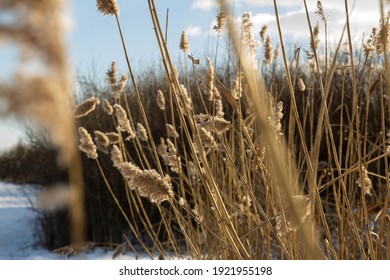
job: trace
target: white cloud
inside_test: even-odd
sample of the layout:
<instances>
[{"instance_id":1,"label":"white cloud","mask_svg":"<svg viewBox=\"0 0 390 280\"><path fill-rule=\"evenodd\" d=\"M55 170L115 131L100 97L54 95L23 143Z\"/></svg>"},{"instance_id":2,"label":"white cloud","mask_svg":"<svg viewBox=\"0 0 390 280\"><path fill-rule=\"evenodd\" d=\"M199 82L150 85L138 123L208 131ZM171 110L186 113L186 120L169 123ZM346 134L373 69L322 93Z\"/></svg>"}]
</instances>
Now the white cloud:
<instances>
[{"instance_id":1,"label":"white cloud","mask_svg":"<svg viewBox=\"0 0 390 280\"><path fill-rule=\"evenodd\" d=\"M240 0L246 4L254 6L266 7L270 7L274 5L273 1L267 0ZM277 3L279 7L291 7L298 6L302 5L302 0L278 0Z\"/></svg>"},{"instance_id":2,"label":"white cloud","mask_svg":"<svg viewBox=\"0 0 390 280\"><path fill-rule=\"evenodd\" d=\"M195 0L191 7L193 9L198 9L206 11L209 11L215 8L218 8L218 4L216 0Z\"/></svg>"},{"instance_id":3,"label":"white cloud","mask_svg":"<svg viewBox=\"0 0 390 280\"><path fill-rule=\"evenodd\" d=\"M185 30L186 34L189 36L198 36L202 34L202 30L201 27L197 26L190 26L192 25L188 26Z\"/></svg>"},{"instance_id":4,"label":"white cloud","mask_svg":"<svg viewBox=\"0 0 390 280\"><path fill-rule=\"evenodd\" d=\"M291 0L278 0L279 7L285 5L290 7L294 6L298 9L288 11L280 16L282 31L285 38L295 41L309 37L309 29L304 8L301 1ZM350 18L351 30L352 34L356 39L361 37L364 32L366 38L370 32L372 27L378 24L379 18L379 7L378 2L371 2L371 6L364 0L357 0L353 10L351 1L349 9L352 14ZM345 10L344 1L334 0L323 1L323 6L326 14L329 14L328 29L330 39L335 41L339 39L345 22ZM257 13L252 16L256 33L262 25L267 24L270 32L273 36L277 35L277 29L275 15L270 13ZM315 13L316 7L316 1L312 1L308 8L312 26L319 22L320 24L320 37L324 34L323 26L319 18ZM271 1L259 0L242 0L248 3L253 2L253 5L265 5ZM300 1L300 8L298 5Z\"/></svg>"},{"instance_id":5,"label":"white cloud","mask_svg":"<svg viewBox=\"0 0 390 280\"><path fill-rule=\"evenodd\" d=\"M277 0L280 13L280 18L284 41L306 45L310 38L310 34L303 2L302 0ZM372 27L378 25L379 17L379 1L356 0L353 6L354 0L349 0L349 11L351 14L350 20L352 36L355 41L360 40L364 32L366 38L368 37ZM240 10L248 11L255 10L252 17L254 24L254 31L256 36L264 24L268 25L269 29L269 34L273 37L274 41L278 40L278 34L275 16L272 9L268 9L273 6L273 1L269 0L232 0ZM329 15L328 26L329 43L337 42L340 38L346 19L344 1L336 0L327 0L322 2L325 13ZM315 14L317 1L307 1L312 27L319 21L320 26L320 38L322 42L324 38L324 27L319 17ZM217 6L215 0L196 0L193 5L205 10L213 8ZM211 35L217 35L211 30L216 21L213 20L208 31ZM241 17L236 15L235 22L239 25L241 21Z\"/></svg>"}]
</instances>

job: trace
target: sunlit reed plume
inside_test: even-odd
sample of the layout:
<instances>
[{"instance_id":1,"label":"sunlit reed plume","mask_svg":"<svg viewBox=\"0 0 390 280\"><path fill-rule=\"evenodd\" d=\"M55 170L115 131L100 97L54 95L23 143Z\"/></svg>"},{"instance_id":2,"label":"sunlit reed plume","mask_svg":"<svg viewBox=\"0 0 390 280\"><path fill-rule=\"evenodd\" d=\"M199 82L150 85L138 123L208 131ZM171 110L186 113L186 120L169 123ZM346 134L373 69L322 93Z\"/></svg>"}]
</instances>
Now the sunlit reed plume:
<instances>
[{"instance_id":1,"label":"sunlit reed plume","mask_svg":"<svg viewBox=\"0 0 390 280\"><path fill-rule=\"evenodd\" d=\"M185 53L189 52L190 47L187 36L185 31L183 31L181 35L180 45L179 46L181 50Z\"/></svg>"},{"instance_id":2,"label":"sunlit reed plume","mask_svg":"<svg viewBox=\"0 0 390 280\"><path fill-rule=\"evenodd\" d=\"M322 2L319 0L317 2L317 8L315 12L315 14L317 14L324 23L327 20L328 16L326 16L322 5Z\"/></svg>"},{"instance_id":3,"label":"sunlit reed plume","mask_svg":"<svg viewBox=\"0 0 390 280\"><path fill-rule=\"evenodd\" d=\"M178 132L176 130L173 125L169 124L166 124L167 132L167 136L170 137L174 138L178 138L179 136Z\"/></svg>"},{"instance_id":4,"label":"sunlit reed plume","mask_svg":"<svg viewBox=\"0 0 390 280\"><path fill-rule=\"evenodd\" d=\"M109 115L112 115L114 111L113 108L110 103L106 98L104 98L102 103L102 107L105 112Z\"/></svg>"},{"instance_id":5,"label":"sunlit reed plume","mask_svg":"<svg viewBox=\"0 0 390 280\"><path fill-rule=\"evenodd\" d=\"M264 50L264 61L266 65L268 65L272 63L273 59L274 53L272 45L271 37L269 36L267 36L265 41Z\"/></svg>"},{"instance_id":6,"label":"sunlit reed plume","mask_svg":"<svg viewBox=\"0 0 390 280\"><path fill-rule=\"evenodd\" d=\"M160 176L155 170L146 170L136 173L129 181L129 188L137 190L140 196L147 198L153 203L159 204L167 200L171 199L174 195L171 183L170 178L167 174L165 177Z\"/></svg>"},{"instance_id":7,"label":"sunlit reed plume","mask_svg":"<svg viewBox=\"0 0 390 280\"><path fill-rule=\"evenodd\" d=\"M120 167L119 170L123 176L124 178L129 180L134 176L137 174L142 172L141 169L132 163L130 162L123 162Z\"/></svg>"},{"instance_id":8,"label":"sunlit reed plume","mask_svg":"<svg viewBox=\"0 0 390 280\"><path fill-rule=\"evenodd\" d=\"M256 58L257 50L259 46L259 43L255 38L253 30L253 25L252 16L250 12L247 12L242 15L241 32L242 42L244 47L244 51L247 52L247 55L252 64L255 70L258 67Z\"/></svg>"},{"instance_id":9,"label":"sunlit reed plume","mask_svg":"<svg viewBox=\"0 0 390 280\"><path fill-rule=\"evenodd\" d=\"M274 107L274 114L273 116L268 118L269 122L274 129L275 132L276 140L280 141L280 136L284 135L283 134L281 120L283 117L283 102L279 101Z\"/></svg>"},{"instance_id":10,"label":"sunlit reed plume","mask_svg":"<svg viewBox=\"0 0 390 280\"><path fill-rule=\"evenodd\" d=\"M275 61L279 59L280 55L280 49L281 47L279 42L277 42L276 48L274 52L274 59Z\"/></svg>"},{"instance_id":11,"label":"sunlit reed plume","mask_svg":"<svg viewBox=\"0 0 390 280\"><path fill-rule=\"evenodd\" d=\"M215 102L215 115L219 118L223 118L224 116L224 109L222 99L216 87L214 90L214 95L216 99Z\"/></svg>"},{"instance_id":12,"label":"sunlit reed plume","mask_svg":"<svg viewBox=\"0 0 390 280\"><path fill-rule=\"evenodd\" d=\"M80 136L80 145L78 146L79 150L85 153L88 158L93 159L97 159L98 157L96 146L93 141L91 136L85 128L81 127L78 128L78 129Z\"/></svg>"},{"instance_id":13,"label":"sunlit reed plume","mask_svg":"<svg viewBox=\"0 0 390 280\"><path fill-rule=\"evenodd\" d=\"M198 127L206 129L208 131L213 131L220 135L224 133L230 129L231 125L230 121L228 121L222 118L216 116L212 116L210 120L205 121L199 124Z\"/></svg>"},{"instance_id":14,"label":"sunlit reed plume","mask_svg":"<svg viewBox=\"0 0 390 280\"><path fill-rule=\"evenodd\" d=\"M161 110L165 110L165 98L163 92L160 90L157 91L157 95L156 102L157 104L160 109Z\"/></svg>"},{"instance_id":15,"label":"sunlit reed plume","mask_svg":"<svg viewBox=\"0 0 390 280\"><path fill-rule=\"evenodd\" d=\"M147 132L145 128L141 123L137 123L137 127L136 132L138 138L142 141L146 141L148 140L148 136Z\"/></svg>"},{"instance_id":16,"label":"sunlit reed plume","mask_svg":"<svg viewBox=\"0 0 390 280\"><path fill-rule=\"evenodd\" d=\"M217 16L216 23L213 27L213 31L214 30L219 33L221 32L225 22L225 16L223 12L219 12Z\"/></svg>"},{"instance_id":17,"label":"sunlit reed plume","mask_svg":"<svg viewBox=\"0 0 390 280\"><path fill-rule=\"evenodd\" d=\"M126 139L126 140L130 140L135 138L136 136L130 124L130 122L128 118L127 117L126 111L123 108L123 107L118 104L115 104L114 106L115 112L118 122L118 129L123 132L127 132L129 135Z\"/></svg>"},{"instance_id":18,"label":"sunlit reed plume","mask_svg":"<svg viewBox=\"0 0 390 280\"><path fill-rule=\"evenodd\" d=\"M119 14L119 7L116 2L116 0L97 0L97 7L100 12L105 16L107 15L118 16Z\"/></svg>"},{"instance_id":19,"label":"sunlit reed plume","mask_svg":"<svg viewBox=\"0 0 390 280\"><path fill-rule=\"evenodd\" d=\"M206 94L208 97L209 101L213 101L214 99L214 86L215 74L214 67L210 58L208 56L207 61L207 63L208 67L206 77Z\"/></svg>"},{"instance_id":20,"label":"sunlit reed plume","mask_svg":"<svg viewBox=\"0 0 390 280\"><path fill-rule=\"evenodd\" d=\"M267 25L263 25L260 32L259 33L261 39L263 44L264 44L266 39L266 35L268 31L268 27Z\"/></svg>"},{"instance_id":21,"label":"sunlit reed plume","mask_svg":"<svg viewBox=\"0 0 390 280\"><path fill-rule=\"evenodd\" d=\"M118 134L118 133L113 132L109 132L104 134L106 135L108 139L110 144L112 145L114 144L118 144L120 140L120 138Z\"/></svg>"},{"instance_id":22,"label":"sunlit reed plume","mask_svg":"<svg viewBox=\"0 0 390 280\"><path fill-rule=\"evenodd\" d=\"M304 92L306 90L306 86L303 80L300 78L298 81L298 87L299 91Z\"/></svg>"},{"instance_id":23,"label":"sunlit reed plume","mask_svg":"<svg viewBox=\"0 0 390 280\"><path fill-rule=\"evenodd\" d=\"M106 72L107 78L111 86L111 88L114 92L114 89L117 83L117 65L115 61L113 61L111 65L111 68Z\"/></svg>"},{"instance_id":24,"label":"sunlit reed plume","mask_svg":"<svg viewBox=\"0 0 390 280\"><path fill-rule=\"evenodd\" d=\"M215 139L210 131L208 131L204 128L198 126L198 132L201 139L201 141L202 147L198 147L198 146L195 140L194 143L194 145L197 153L201 153L203 151L202 150L207 154L212 150L217 148L218 146L217 141L216 143Z\"/></svg>"},{"instance_id":25,"label":"sunlit reed plume","mask_svg":"<svg viewBox=\"0 0 390 280\"><path fill-rule=\"evenodd\" d=\"M160 142L160 143L157 148L159 154L163 160L165 165L171 167L171 171L180 174L181 170L181 159L178 155L176 148L172 142L168 138L167 140L167 144L166 144L164 139L162 138L161 137Z\"/></svg>"},{"instance_id":26,"label":"sunlit reed plume","mask_svg":"<svg viewBox=\"0 0 390 280\"><path fill-rule=\"evenodd\" d=\"M363 174L363 178L359 177L356 181L356 183L360 188L364 188L363 189L364 194L368 195L372 195L372 182L368 175L368 171L367 170L363 165L362 170ZM363 186L362 184L363 181Z\"/></svg>"},{"instance_id":27,"label":"sunlit reed plume","mask_svg":"<svg viewBox=\"0 0 390 280\"><path fill-rule=\"evenodd\" d=\"M80 118L86 116L97 108L95 107L100 104L100 100L98 98L94 97L90 97L78 105L77 106L75 109L75 113L74 114L76 118Z\"/></svg>"},{"instance_id":28,"label":"sunlit reed plume","mask_svg":"<svg viewBox=\"0 0 390 280\"><path fill-rule=\"evenodd\" d=\"M108 148L110 144L110 140L109 139L106 135L106 134L100 131L94 131L94 135L95 135L94 139L98 150L106 154L108 154Z\"/></svg>"},{"instance_id":29,"label":"sunlit reed plume","mask_svg":"<svg viewBox=\"0 0 390 280\"><path fill-rule=\"evenodd\" d=\"M367 40L366 43L363 43L363 50L366 56L367 57L371 57L376 49L376 44L377 28L375 27L373 27L370 36Z\"/></svg>"},{"instance_id":30,"label":"sunlit reed plume","mask_svg":"<svg viewBox=\"0 0 390 280\"><path fill-rule=\"evenodd\" d=\"M123 163L123 156L121 152L121 151L117 145L113 145L112 148L111 155L111 159L113 163L113 166L119 169L120 169Z\"/></svg>"},{"instance_id":31,"label":"sunlit reed plume","mask_svg":"<svg viewBox=\"0 0 390 280\"><path fill-rule=\"evenodd\" d=\"M176 173L180 174L181 170L181 158L178 156L176 148L172 142L171 140L167 139L167 145L168 149L166 158L164 160L166 165L170 166L171 167L171 171Z\"/></svg>"},{"instance_id":32,"label":"sunlit reed plume","mask_svg":"<svg viewBox=\"0 0 390 280\"><path fill-rule=\"evenodd\" d=\"M121 78L121 80L115 85L113 89L114 97L117 99L119 99L121 95L124 91L126 84L128 80L128 76L127 75L123 75Z\"/></svg>"},{"instance_id":33,"label":"sunlit reed plume","mask_svg":"<svg viewBox=\"0 0 390 280\"><path fill-rule=\"evenodd\" d=\"M147 198L153 203L157 203L158 204L164 201L168 200L174 196L169 176L167 174L164 178L155 171L151 169L147 170L142 170L134 164L130 162L123 162L118 169L126 180L128 181L128 186L130 190L136 190L140 196Z\"/></svg>"},{"instance_id":34,"label":"sunlit reed plume","mask_svg":"<svg viewBox=\"0 0 390 280\"><path fill-rule=\"evenodd\" d=\"M388 15L380 19L379 28L377 29L378 31L376 34L375 45L376 51L378 55L381 55L386 50L388 50L388 48L390 40L390 32L389 17Z\"/></svg>"},{"instance_id":35,"label":"sunlit reed plume","mask_svg":"<svg viewBox=\"0 0 390 280\"><path fill-rule=\"evenodd\" d=\"M233 82L233 88L232 93L233 97L237 100L241 98L242 96L242 73L238 73L236 77Z\"/></svg>"},{"instance_id":36,"label":"sunlit reed plume","mask_svg":"<svg viewBox=\"0 0 390 280\"><path fill-rule=\"evenodd\" d=\"M192 105L192 101L189 95L185 86L184 85L180 85L180 95L181 93L179 100L179 104L180 108L182 108L184 112L185 115L186 113L185 107L188 111L188 112L192 112L193 107Z\"/></svg>"},{"instance_id":37,"label":"sunlit reed plume","mask_svg":"<svg viewBox=\"0 0 390 280\"><path fill-rule=\"evenodd\" d=\"M167 146L164 139L161 136L160 140L160 144L157 147L157 151L160 156L164 159L167 155Z\"/></svg>"},{"instance_id":38,"label":"sunlit reed plume","mask_svg":"<svg viewBox=\"0 0 390 280\"><path fill-rule=\"evenodd\" d=\"M313 37L311 41L310 42L310 46L313 53L318 49L319 45L319 31L320 33L318 22L317 23L313 30Z\"/></svg>"}]
</instances>

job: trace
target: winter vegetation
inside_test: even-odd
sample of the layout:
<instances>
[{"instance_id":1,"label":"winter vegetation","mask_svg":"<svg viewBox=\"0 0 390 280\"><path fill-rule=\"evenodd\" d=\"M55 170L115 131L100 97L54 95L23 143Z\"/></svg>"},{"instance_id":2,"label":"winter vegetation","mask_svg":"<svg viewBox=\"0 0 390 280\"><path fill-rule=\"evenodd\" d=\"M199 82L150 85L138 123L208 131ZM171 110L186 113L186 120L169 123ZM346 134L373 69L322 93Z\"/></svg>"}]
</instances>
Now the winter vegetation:
<instances>
[{"instance_id":1,"label":"winter vegetation","mask_svg":"<svg viewBox=\"0 0 390 280\"><path fill-rule=\"evenodd\" d=\"M113 259L127 255L154 258L227 259L333 259L388 259L390 234L389 197L390 110L389 17L381 0L382 15L372 33L358 46L352 42L348 0L341 1L345 8L345 24L337 45L329 44L327 4L317 0L316 18L309 17L306 0L302 3L307 13L309 48L287 50L283 40L283 26L279 23L278 1L273 0L279 37L271 38L267 26L254 26L250 12L244 13L238 25L226 0L220 0L214 31L217 35L216 50L208 57L194 57L185 30L178 43L182 52L181 63L176 65L168 49L165 26L153 0L147 0L160 52L161 64L140 74L131 64L121 26L120 6L113 0L97 0L97 10L109 21L115 21L128 68L126 73L119 73L115 61L107 68L105 84L80 76L79 93L72 92L60 17L63 1L18 1L1 1L0 9L14 15L16 24L0 23L0 36L15 43L26 56L36 60L40 71L32 74L25 71L27 60L22 60L11 81L0 81L0 95L6 104L0 113L30 120L26 125L27 144L22 144L0 156L0 179L18 184L35 184L37 193L35 226L41 245L52 252L70 257L94 248L110 248ZM220 49L221 40L228 42L227 52Z\"/></svg>"}]
</instances>

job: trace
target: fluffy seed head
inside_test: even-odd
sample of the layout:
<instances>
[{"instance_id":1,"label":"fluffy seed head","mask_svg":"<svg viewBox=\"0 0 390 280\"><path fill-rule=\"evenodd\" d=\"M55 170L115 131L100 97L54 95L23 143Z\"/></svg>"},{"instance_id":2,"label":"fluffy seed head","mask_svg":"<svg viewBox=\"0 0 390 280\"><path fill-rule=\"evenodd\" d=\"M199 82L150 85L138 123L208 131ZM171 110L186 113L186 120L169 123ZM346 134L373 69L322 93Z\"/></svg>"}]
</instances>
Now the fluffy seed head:
<instances>
[{"instance_id":1,"label":"fluffy seed head","mask_svg":"<svg viewBox=\"0 0 390 280\"><path fill-rule=\"evenodd\" d=\"M107 78L111 86L111 88L114 88L117 82L117 65L115 61L113 61L111 65L111 68L106 72Z\"/></svg>"},{"instance_id":2,"label":"fluffy seed head","mask_svg":"<svg viewBox=\"0 0 390 280\"><path fill-rule=\"evenodd\" d=\"M112 115L113 113L113 108L110 103L105 97L103 100L103 101L102 105L103 109L108 115Z\"/></svg>"},{"instance_id":3,"label":"fluffy seed head","mask_svg":"<svg viewBox=\"0 0 390 280\"><path fill-rule=\"evenodd\" d=\"M84 152L87 156L89 158L93 159L97 159L98 157L97 150L96 152L96 147L93 141L91 136L85 128L81 127L78 128L78 129L80 136L80 144L78 147L80 151Z\"/></svg>"},{"instance_id":4,"label":"fluffy seed head","mask_svg":"<svg viewBox=\"0 0 390 280\"><path fill-rule=\"evenodd\" d=\"M123 157L121 151L117 145L113 145L111 153L111 159L113 163L114 164L112 165L118 169L120 169L123 163Z\"/></svg>"},{"instance_id":5,"label":"fluffy seed head","mask_svg":"<svg viewBox=\"0 0 390 280\"><path fill-rule=\"evenodd\" d=\"M245 12L242 17L241 30L241 34L243 42L247 49L248 49L249 55L251 55L251 59L254 59L257 50L259 46L259 43L255 38L253 31L253 27L252 14L249 12Z\"/></svg>"},{"instance_id":6,"label":"fluffy seed head","mask_svg":"<svg viewBox=\"0 0 390 280\"><path fill-rule=\"evenodd\" d=\"M222 31L223 26L225 22L225 16L223 12L219 12L217 16L217 21L215 26L214 24L213 30L214 30L219 33Z\"/></svg>"},{"instance_id":7,"label":"fluffy seed head","mask_svg":"<svg viewBox=\"0 0 390 280\"><path fill-rule=\"evenodd\" d=\"M375 27L371 29L373 30L372 31L369 38L368 38L367 42L363 44L363 51L364 51L366 56L369 57L371 57L373 54L376 48L375 44L377 33L377 28Z\"/></svg>"},{"instance_id":8,"label":"fluffy seed head","mask_svg":"<svg viewBox=\"0 0 390 280\"><path fill-rule=\"evenodd\" d=\"M171 184L169 176L163 177L154 170L146 170L142 171L137 171L128 179L129 185L130 190L137 190L140 196L147 198L153 203L159 204L164 201L171 199L174 195Z\"/></svg>"},{"instance_id":9,"label":"fluffy seed head","mask_svg":"<svg viewBox=\"0 0 390 280\"><path fill-rule=\"evenodd\" d=\"M324 23L327 19L327 15L326 17L325 14L322 4L323 3L319 0L317 2L317 11L316 9L315 14L317 14Z\"/></svg>"},{"instance_id":10,"label":"fluffy seed head","mask_svg":"<svg viewBox=\"0 0 390 280\"><path fill-rule=\"evenodd\" d=\"M157 91L157 95L156 102L157 104L160 109L161 110L165 110L165 98L163 92L160 90Z\"/></svg>"},{"instance_id":11,"label":"fluffy seed head","mask_svg":"<svg viewBox=\"0 0 390 280\"><path fill-rule=\"evenodd\" d=\"M118 125L118 129L122 131L126 132L130 135L129 136L126 140L130 139L134 139L136 135L133 130L130 124L130 122L127 116L126 112L121 105L117 104L114 105L115 112L116 118L117 116Z\"/></svg>"},{"instance_id":12,"label":"fluffy seed head","mask_svg":"<svg viewBox=\"0 0 390 280\"><path fill-rule=\"evenodd\" d=\"M160 138L160 143L157 147L157 151L160 156L164 159L167 155L167 146L164 139L162 138Z\"/></svg>"},{"instance_id":13,"label":"fluffy seed head","mask_svg":"<svg viewBox=\"0 0 390 280\"><path fill-rule=\"evenodd\" d=\"M145 141L145 143L148 139L148 135L147 132L145 128L141 123L137 123L137 128L136 132L137 136L141 141Z\"/></svg>"},{"instance_id":14,"label":"fluffy seed head","mask_svg":"<svg viewBox=\"0 0 390 280\"><path fill-rule=\"evenodd\" d=\"M268 65L272 63L274 54L272 44L271 37L269 36L267 36L265 41L264 50L264 61L266 65Z\"/></svg>"},{"instance_id":15,"label":"fluffy seed head","mask_svg":"<svg viewBox=\"0 0 390 280\"><path fill-rule=\"evenodd\" d=\"M389 16L386 16L382 18L381 17L375 40L375 46L377 54L380 55L386 51L384 50L388 50L388 48L390 41L390 31Z\"/></svg>"},{"instance_id":16,"label":"fluffy seed head","mask_svg":"<svg viewBox=\"0 0 390 280\"><path fill-rule=\"evenodd\" d=\"M197 153L201 153L203 149L204 152L205 151L206 155L208 153L213 149L217 148L218 146L216 141L211 132L206 130L207 129L198 126L198 132L201 139L201 141L202 147L198 147L197 143L198 142L194 141L194 145Z\"/></svg>"},{"instance_id":17,"label":"fluffy seed head","mask_svg":"<svg viewBox=\"0 0 390 280\"><path fill-rule=\"evenodd\" d=\"M228 121L222 118L215 116L214 116L210 118L212 119L203 122L198 125L201 128L203 128L207 130L208 131L214 131L218 134L220 135L224 133L230 129L231 125L232 124Z\"/></svg>"},{"instance_id":18,"label":"fluffy seed head","mask_svg":"<svg viewBox=\"0 0 390 280\"><path fill-rule=\"evenodd\" d=\"M233 89L232 93L233 97L237 100L242 97L242 76L240 72L236 77L234 81L233 82Z\"/></svg>"},{"instance_id":19,"label":"fluffy seed head","mask_svg":"<svg viewBox=\"0 0 390 280\"><path fill-rule=\"evenodd\" d=\"M319 31L320 33L318 22L317 22L316 26L314 28L313 33L313 37L311 41L310 40L310 45L312 52L314 52L318 49L319 45Z\"/></svg>"},{"instance_id":20,"label":"fluffy seed head","mask_svg":"<svg viewBox=\"0 0 390 280\"><path fill-rule=\"evenodd\" d=\"M167 140L167 144L168 150L167 155L164 159L165 164L171 167L171 171L176 173L180 174L181 170L181 158L178 156L176 148L172 142L168 138Z\"/></svg>"},{"instance_id":21,"label":"fluffy seed head","mask_svg":"<svg viewBox=\"0 0 390 280\"><path fill-rule=\"evenodd\" d=\"M128 80L128 76L127 75L123 75L121 78L121 80L114 86L112 90L113 90L114 96L117 99L119 99L121 94L124 92L125 87Z\"/></svg>"},{"instance_id":22,"label":"fluffy seed head","mask_svg":"<svg viewBox=\"0 0 390 280\"><path fill-rule=\"evenodd\" d=\"M95 97L93 97L86 99L86 100L78 105L75 109L75 113L74 113L76 118L80 118L86 116L90 113L95 110L97 105L100 104L100 100L99 99Z\"/></svg>"},{"instance_id":23,"label":"fluffy seed head","mask_svg":"<svg viewBox=\"0 0 390 280\"><path fill-rule=\"evenodd\" d=\"M221 118L225 117L224 116L224 111L222 99L220 97L216 99L215 104L216 111L215 112L216 117ZM215 87L214 94L216 96L220 95L219 94L218 90Z\"/></svg>"},{"instance_id":24,"label":"fluffy seed head","mask_svg":"<svg viewBox=\"0 0 390 280\"><path fill-rule=\"evenodd\" d=\"M305 84L301 78L298 80L298 85L299 91L303 92L307 89L306 88Z\"/></svg>"},{"instance_id":25,"label":"fluffy seed head","mask_svg":"<svg viewBox=\"0 0 390 280\"><path fill-rule=\"evenodd\" d=\"M180 45L179 46L181 50L185 53L189 52L190 47L187 36L185 31L183 31L181 35Z\"/></svg>"},{"instance_id":26,"label":"fluffy seed head","mask_svg":"<svg viewBox=\"0 0 390 280\"><path fill-rule=\"evenodd\" d=\"M281 121L283 117L283 102L279 101L274 107L274 112L273 116L268 118L270 125L273 126L275 133L276 139L277 141L281 140L278 138L283 135Z\"/></svg>"},{"instance_id":27,"label":"fluffy seed head","mask_svg":"<svg viewBox=\"0 0 390 280\"><path fill-rule=\"evenodd\" d=\"M372 182L368 175L367 169L363 166L362 168L363 174L363 176L358 178L356 181L357 185L361 188L363 188L364 194L372 196ZM363 186L362 184L363 181Z\"/></svg>"},{"instance_id":28,"label":"fluffy seed head","mask_svg":"<svg viewBox=\"0 0 390 280\"><path fill-rule=\"evenodd\" d=\"M94 131L94 135L95 135L94 139L98 150L106 154L108 154L108 147L110 143L110 142L107 136L103 132L99 131Z\"/></svg>"},{"instance_id":29,"label":"fluffy seed head","mask_svg":"<svg viewBox=\"0 0 390 280\"><path fill-rule=\"evenodd\" d=\"M214 99L214 86L215 74L214 67L210 58L208 56L207 61L208 67L206 77L206 94L208 97L209 101L213 101Z\"/></svg>"},{"instance_id":30,"label":"fluffy seed head","mask_svg":"<svg viewBox=\"0 0 390 280\"><path fill-rule=\"evenodd\" d=\"M268 30L268 26L267 25L263 25L260 32L259 33L261 39L263 44L265 43L266 38L266 34Z\"/></svg>"},{"instance_id":31,"label":"fluffy seed head","mask_svg":"<svg viewBox=\"0 0 390 280\"><path fill-rule=\"evenodd\" d=\"M173 125L169 124L166 124L167 132L168 137L177 138L179 137L179 135Z\"/></svg>"},{"instance_id":32,"label":"fluffy seed head","mask_svg":"<svg viewBox=\"0 0 390 280\"><path fill-rule=\"evenodd\" d=\"M137 166L130 162L123 162L120 167L119 169L121 173L124 178L129 180L131 179L139 173L143 172L137 167Z\"/></svg>"},{"instance_id":33,"label":"fluffy seed head","mask_svg":"<svg viewBox=\"0 0 390 280\"><path fill-rule=\"evenodd\" d=\"M278 60L280 56L280 44L281 43L277 42L276 48L274 52L274 60Z\"/></svg>"},{"instance_id":34,"label":"fluffy seed head","mask_svg":"<svg viewBox=\"0 0 390 280\"><path fill-rule=\"evenodd\" d=\"M119 14L119 7L116 2L116 0L97 0L97 7L100 12L105 16L107 15L118 16Z\"/></svg>"},{"instance_id":35,"label":"fluffy seed head","mask_svg":"<svg viewBox=\"0 0 390 280\"><path fill-rule=\"evenodd\" d=\"M109 133L105 133L105 134L107 137L109 141L109 144L113 145L114 144L118 144L120 140L118 133L112 132L107 132Z\"/></svg>"},{"instance_id":36,"label":"fluffy seed head","mask_svg":"<svg viewBox=\"0 0 390 280\"><path fill-rule=\"evenodd\" d=\"M180 95L181 93L179 100L179 105L182 110L183 108L183 110L186 115L186 110L189 112L191 112L193 108L192 105L192 101L185 86L184 85L180 85L180 90L181 88Z\"/></svg>"}]
</instances>

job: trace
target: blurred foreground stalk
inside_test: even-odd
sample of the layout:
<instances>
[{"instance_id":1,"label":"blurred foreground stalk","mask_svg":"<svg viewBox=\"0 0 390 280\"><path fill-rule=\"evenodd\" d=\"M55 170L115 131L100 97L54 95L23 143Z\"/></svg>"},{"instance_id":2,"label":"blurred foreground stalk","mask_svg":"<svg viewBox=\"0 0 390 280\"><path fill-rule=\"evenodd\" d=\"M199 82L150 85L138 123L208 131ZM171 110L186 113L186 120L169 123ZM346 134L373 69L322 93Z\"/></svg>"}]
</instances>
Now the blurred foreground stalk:
<instances>
[{"instance_id":1,"label":"blurred foreground stalk","mask_svg":"<svg viewBox=\"0 0 390 280\"><path fill-rule=\"evenodd\" d=\"M0 22L0 38L3 44L8 44L18 51L19 56L15 64L14 72L10 74L11 79L7 81L0 81L0 99L5 105L0 108L0 116L7 116L12 115L21 119L31 119L49 131L53 143L59 151L58 164L69 169L70 191L69 210L71 222L71 239L73 243L84 241L85 232L85 220L83 207L84 195L82 183L81 166L79 155L76 146L76 137L74 121L72 116L70 92L70 81L65 40L66 20L66 6L64 0L42 0L36 1L16 0L1 0L0 5L0 15L7 15L7 21Z\"/></svg>"}]
</instances>

